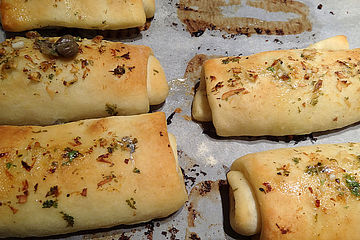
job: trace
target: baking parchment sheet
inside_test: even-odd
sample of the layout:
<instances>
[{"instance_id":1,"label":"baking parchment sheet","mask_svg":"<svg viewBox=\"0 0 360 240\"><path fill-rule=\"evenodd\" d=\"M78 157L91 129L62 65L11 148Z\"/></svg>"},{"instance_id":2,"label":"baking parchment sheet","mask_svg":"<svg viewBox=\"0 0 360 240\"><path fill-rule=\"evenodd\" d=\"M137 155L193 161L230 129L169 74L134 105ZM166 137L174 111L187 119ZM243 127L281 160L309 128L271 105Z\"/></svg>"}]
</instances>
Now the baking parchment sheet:
<instances>
[{"instance_id":1,"label":"baking parchment sheet","mask_svg":"<svg viewBox=\"0 0 360 240\"><path fill-rule=\"evenodd\" d=\"M191 4L198 1L166 0L156 0L157 9L149 29L142 32L134 38L124 38L116 35L111 39L133 44L146 45L151 47L164 68L171 89L169 96L163 105L153 111L164 111L168 118L168 130L177 137L179 162L184 171L186 184L189 195L189 200L181 210L165 219L157 220L142 224L129 226L119 226L109 229L103 229L53 237L43 239L183 239L251 239L237 235L230 229L228 217L228 188L226 184L226 174L232 162L239 157L249 153L284 147L288 147L317 144L348 142L360 142L360 125L356 124L342 129L319 133L313 133L312 137L294 138L251 137L221 138L215 136L211 127L195 122L191 120L191 106L193 99L195 86L198 81L197 77L188 78L184 76L188 63L195 55L200 54L222 56L248 55L264 51L281 49L302 48L320 40L337 35L346 35L350 44L350 49L360 47L360 1L356 0L297 0L307 6L309 12L307 16L312 26L311 31L305 31L296 35L240 34L230 34L224 31L207 29L203 32L191 35L186 25L178 19L178 9L183 6L179 3ZM293 12L270 12L249 6L249 1L242 0L225 0L221 2L228 6L222 8L223 16L255 18L266 21L273 21L278 20L285 21L298 16ZM2 30L1 40L18 34L5 34ZM287 0L273 0L281 3ZM206 0L210 3L219 0ZM192 7L197 10L196 6Z\"/></svg>"}]
</instances>

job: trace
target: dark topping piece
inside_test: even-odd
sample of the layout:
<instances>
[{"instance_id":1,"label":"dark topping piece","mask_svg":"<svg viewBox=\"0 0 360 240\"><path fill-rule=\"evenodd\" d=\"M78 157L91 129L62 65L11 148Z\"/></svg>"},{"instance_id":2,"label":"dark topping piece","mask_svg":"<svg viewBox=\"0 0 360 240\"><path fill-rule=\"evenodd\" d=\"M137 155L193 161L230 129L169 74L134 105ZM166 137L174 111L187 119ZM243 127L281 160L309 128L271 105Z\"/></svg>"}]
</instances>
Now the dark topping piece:
<instances>
[{"instance_id":1,"label":"dark topping piece","mask_svg":"<svg viewBox=\"0 0 360 240\"><path fill-rule=\"evenodd\" d=\"M117 106L116 104L112 104L106 103L105 106L105 110L109 115L114 116L118 115Z\"/></svg>"},{"instance_id":2,"label":"dark topping piece","mask_svg":"<svg viewBox=\"0 0 360 240\"><path fill-rule=\"evenodd\" d=\"M26 162L22 161L21 162L21 163L23 167L23 169L24 167L26 171L30 171L32 168L32 166L29 166Z\"/></svg>"},{"instance_id":3,"label":"dark topping piece","mask_svg":"<svg viewBox=\"0 0 360 240\"><path fill-rule=\"evenodd\" d=\"M47 200L43 203L42 208L50 208L52 207L57 208L58 206L58 201L56 200Z\"/></svg>"},{"instance_id":4,"label":"dark topping piece","mask_svg":"<svg viewBox=\"0 0 360 240\"><path fill-rule=\"evenodd\" d=\"M64 35L64 36L60 38L55 42L54 46L56 50L57 53L61 56L66 58L70 58L76 56L79 51L79 46L76 42L73 36L69 35Z\"/></svg>"},{"instance_id":5,"label":"dark topping piece","mask_svg":"<svg viewBox=\"0 0 360 240\"><path fill-rule=\"evenodd\" d=\"M58 197L59 195L59 190L57 185L52 187L51 187L49 191L47 193L45 197L51 196Z\"/></svg>"},{"instance_id":6,"label":"dark topping piece","mask_svg":"<svg viewBox=\"0 0 360 240\"><path fill-rule=\"evenodd\" d=\"M310 165L306 167L305 173L309 174L310 175L318 174L324 172L326 168L327 167L323 166L321 162L318 162L316 165L312 166Z\"/></svg>"},{"instance_id":7,"label":"dark topping piece","mask_svg":"<svg viewBox=\"0 0 360 240\"><path fill-rule=\"evenodd\" d=\"M125 71L125 67L123 64L122 66L118 65L114 70L110 71L111 72L115 75L119 77L121 77L124 73L125 75L126 69Z\"/></svg>"}]
</instances>

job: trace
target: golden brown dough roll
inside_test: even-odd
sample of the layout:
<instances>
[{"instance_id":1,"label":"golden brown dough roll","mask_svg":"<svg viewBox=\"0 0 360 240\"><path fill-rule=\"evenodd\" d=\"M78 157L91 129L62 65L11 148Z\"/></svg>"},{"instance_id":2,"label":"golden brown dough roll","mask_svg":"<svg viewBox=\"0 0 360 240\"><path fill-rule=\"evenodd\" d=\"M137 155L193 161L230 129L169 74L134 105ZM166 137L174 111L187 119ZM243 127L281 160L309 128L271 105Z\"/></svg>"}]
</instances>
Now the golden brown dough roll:
<instances>
[{"instance_id":1,"label":"golden brown dough roll","mask_svg":"<svg viewBox=\"0 0 360 240\"><path fill-rule=\"evenodd\" d=\"M131 115L149 112L149 105L155 105L164 101L168 94L168 86L163 69L150 48L145 46L126 45L122 43L105 41L96 38L92 40L83 39L79 42L80 50L74 58L51 57L41 52L37 44L43 40L56 41L56 38L48 39L30 39L18 37L14 39L8 39L0 45L0 111L0 124L33 125L45 125L52 124L57 121L69 121L113 115Z\"/></svg>"},{"instance_id":2,"label":"golden brown dough roll","mask_svg":"<svg viewBox=\"0 0 360 240\"><path fill-rule=\"evenodd\" d=\"M0 7L3 30L16 32L51 26L69 27L90 29L111 30L123 29L143 26L146 22L146 18L150 18L154 16L155 8L155 0L72 0L62 1L38 0L34 1L14 0L2 0Z\"/></svg>"},{"instance_id":3,"label":"golden brown dough roll","mask_svg":"<svg viewBox=\"0 0 360 240\"><path fill-rule=\"evenodd\" d=\"M236 160L231 166L231 170L228 174L228 180L230 187L230 221L234 230L241 234L248 235L260 234L260 239L289 239L293 240L307 239L332 240L341 239L345 240L358 238L360 231L358 227L360 220L359 214L360 208L359 200L360 192L359 174L360 170L360 143L347 143L345 144L334 144L300 147L274 150L246 155Z\"/></svg>"},{"instance_id":4,"label":"golden brown dough roll","mask_svg":"<svg viewBox=\"0 0 360 240\"><path fill-rule=\"evenodd\" d=\"M348 45L345 37L339 36L313 45L306 49L265 52L245 57L231 57L207 60L203 67L203 74L198 91L194 100L192 113L196 121L213 121L218 135L223 136L234 136L249 135L253 136L266 135L273 135L277 136L308 133L338 128L351 124L360 120L358 89L360 89L360 82L358 81L359 49L347 50ZM327 50L337 48L342 50Z\"/></svg>"},{"instance_id":5,"label":"golden brown dough roll","mask_svg":"<svg viewBox=\"0 0 360 240\"><path fill-rule=\"evenodd\" d=\"M176 143L173 136L168 136L164 112L134 116L112 117L95 120L85 120L66 124L43 127L29 126L0 126L0 237L44 236L90 229L109 227L121 224L130 224L148 221L152 219L165 217L179 209L187 199L187 195L184 184L182 174L177 162Z\"/></svg>"}]
</instances>

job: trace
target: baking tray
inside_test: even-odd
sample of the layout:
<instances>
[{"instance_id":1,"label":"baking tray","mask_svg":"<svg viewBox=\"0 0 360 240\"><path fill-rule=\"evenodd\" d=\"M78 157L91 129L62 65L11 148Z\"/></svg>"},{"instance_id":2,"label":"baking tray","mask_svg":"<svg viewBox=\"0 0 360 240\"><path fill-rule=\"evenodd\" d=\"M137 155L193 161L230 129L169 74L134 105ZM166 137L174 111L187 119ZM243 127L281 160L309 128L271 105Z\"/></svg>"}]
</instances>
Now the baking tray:
<instances>
[{"instance_id":1,"label":"baking tray","mask_svg":"<svg viewBox=\"0 0 360 240\"><path fill-rule=\"evenodd\" d=\"M301 146L305 145L359 141L360 126L356 124L341 129L304 136L286 137L247 137L221 138L216 136L213 126L192 121L191 116L191 106L196 86L199 80L199 70L204 59L214 56L233 56L254 54L258 52L281 49L303 48L313 43L335 35L347 35L351 48L360 47L359 24L360 0L348 0L340 2L335 0L318 1L318 0L279 1L221 0L156 0L157 10L148 29L140 32L136 30L99 32L69 29L40 31L44 35L52 35L68 33L90 37L102 33L108 39L139 45L147 45L151 47L164 68L171 89L169 96L163 105L155 107L151 111L164 111L168 119L168 130L177 137L179 162L182 167L189 196L189 200L182 209L169 217L138 225L120 226L108 229L101 229L40 239L143 239L147 240L156 239L250 239L233 232L229 226L228 213L228 187L226 181L226 174L232 162L239 157L249 153L284 147ZM6 33L1 30L1 40L24 33ZM301 26L287 27L286 22ZM277 20L277 24L268 24Z\"/></svg>"}]
</instances>

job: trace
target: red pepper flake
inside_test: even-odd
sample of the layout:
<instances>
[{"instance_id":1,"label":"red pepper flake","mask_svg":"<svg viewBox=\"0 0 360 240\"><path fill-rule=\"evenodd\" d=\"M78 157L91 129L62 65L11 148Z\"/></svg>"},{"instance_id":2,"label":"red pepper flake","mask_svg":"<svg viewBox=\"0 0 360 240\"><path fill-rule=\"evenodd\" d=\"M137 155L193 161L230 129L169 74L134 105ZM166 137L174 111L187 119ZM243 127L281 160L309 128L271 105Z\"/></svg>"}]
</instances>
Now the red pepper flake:
<instances>
[{"instance_id":1,"label":"red pepper flake","mask_svg":"<svg viewBox=\"0 0 360 240\"><path fill-rule=\"evenodd\" d=\"M9 153L7 152L3 152L5 153L0 153L0 158L7 156Z\"/></svg>"},{"instance_id":2,"label":"red pepper flake","mask_svg":"<svg viewBox=\"0 0 360 240\"><path fill-rule=\"evenodd\" d=\"M98 188L107 183L111 182L115 177L116 176L112 175L110 176L106 176L104 180L103 180L98 183L97 182L97 186Z\"/></svg>"},{"instance_id":3,"label":"red pepper flake","mask_svg":"<svg viewBox=\"0 0 360 240\"><path fill-rule=\"evenodd\" d=\"M81 138L82 137L78 136L72 140L74 140L74 143L68 143L75 147L76 146L78 146L82 144L80 140Z\"/></svg>"},{"instance_id":4,"label":"red pepper flake","mask_svg":"<svg viewBox=\"0 0 360 240\"><path fill-rule=\"evenodd\" d=\"M309 190L312 195L313 193L313 189L310 187L308 187Z\"/></svg>"},{"instance_id":5,"label":"red pepper flake","mask_svg":"<svg viewBox=\"0 0 360 240\"><path fill-rule=\"evenodd\" d=\"M9 205L8 206L11 210L13 213L14 214L16 214L18 211L19 210Z\"/></svg>"},{"instance_id":6,"label":"red pepper flake","mask_svg":"<svg viewBox=\"0 0 360 240\"><path fill-rule=\"evenodd\" d=\"M210 76L210 80L213 81L217 80L216 79L216 77L214 76Z\"/></svg>"},{"instance_id":7,"label":"red pepper flake","mask_svg":"<svg viewBox=\"0 0 360 240\"><path fill-rule=\"evenodd\" d=\"M270 183L265 182L261 185L264 185L266 189L265 188L265 193L268 193L272 191L272 185L271 187Z\"/></svg>"},{"instance_id":8,"label":"red pepper flake","mask_svg":"<svg viewBox=\"0 0 360 240\"><path fill-rule=\"evenodd\" d=\"M129 163L129 159L124 159L124 163L127 164Z\"/></svg>"},{"instance_id":9,"label":"red pepper flake","mask_svg":"<svg viewBox=\"0 0 360 240\"><path fill-rule=\"evenodd\" d=\"M86 197L87 195L87 188L84 188L80 194L82 196Z\"/></svg>"},{"instance_id":10,"label":"red pepper flake","mask_svg":"<svg viewBox=\"0 0 360 240\"><path fill-rule=\"evenodd\" d=\"M320 201L321 200L317 199L315 201L315 205L318 209L320 206Z\"/></svg>"},{"instance_id":11,"label":"red pepper flake","mask_svg":"<svg viewBox=\"0 0 360 240\"><path fill-rule=\"evenodd\" d=\"M111 164L112 162L108 160L104 159L107 158L109 158L110 154L111 153L105 153L107 154L100 155L97 159L98 162L102 162Z\"/></svg>"},{"instance_id":12,"label":"red pepper flake","mask_svg":"<svg viewBox=\"0 0 360 240\"><path fill-rule=\"evenodd\" d=\"M32 167L33 166L29 166L26 162L22 161L21 162L21 163L23 167L23 169L24 167L26 171L31 171Z\"/></svg>"},{"instance_id":13,"label":"red pepper flake","mask_svg":"<svg viewBox=\"0 0 360 240\"><path fill-rule=\"evenodd\" d=\"M290 230L286 228L282 227L281 227L276 223L277 228L281 231L281 234L286 234L290 232Z\"/></svg>"}]
</instances>

